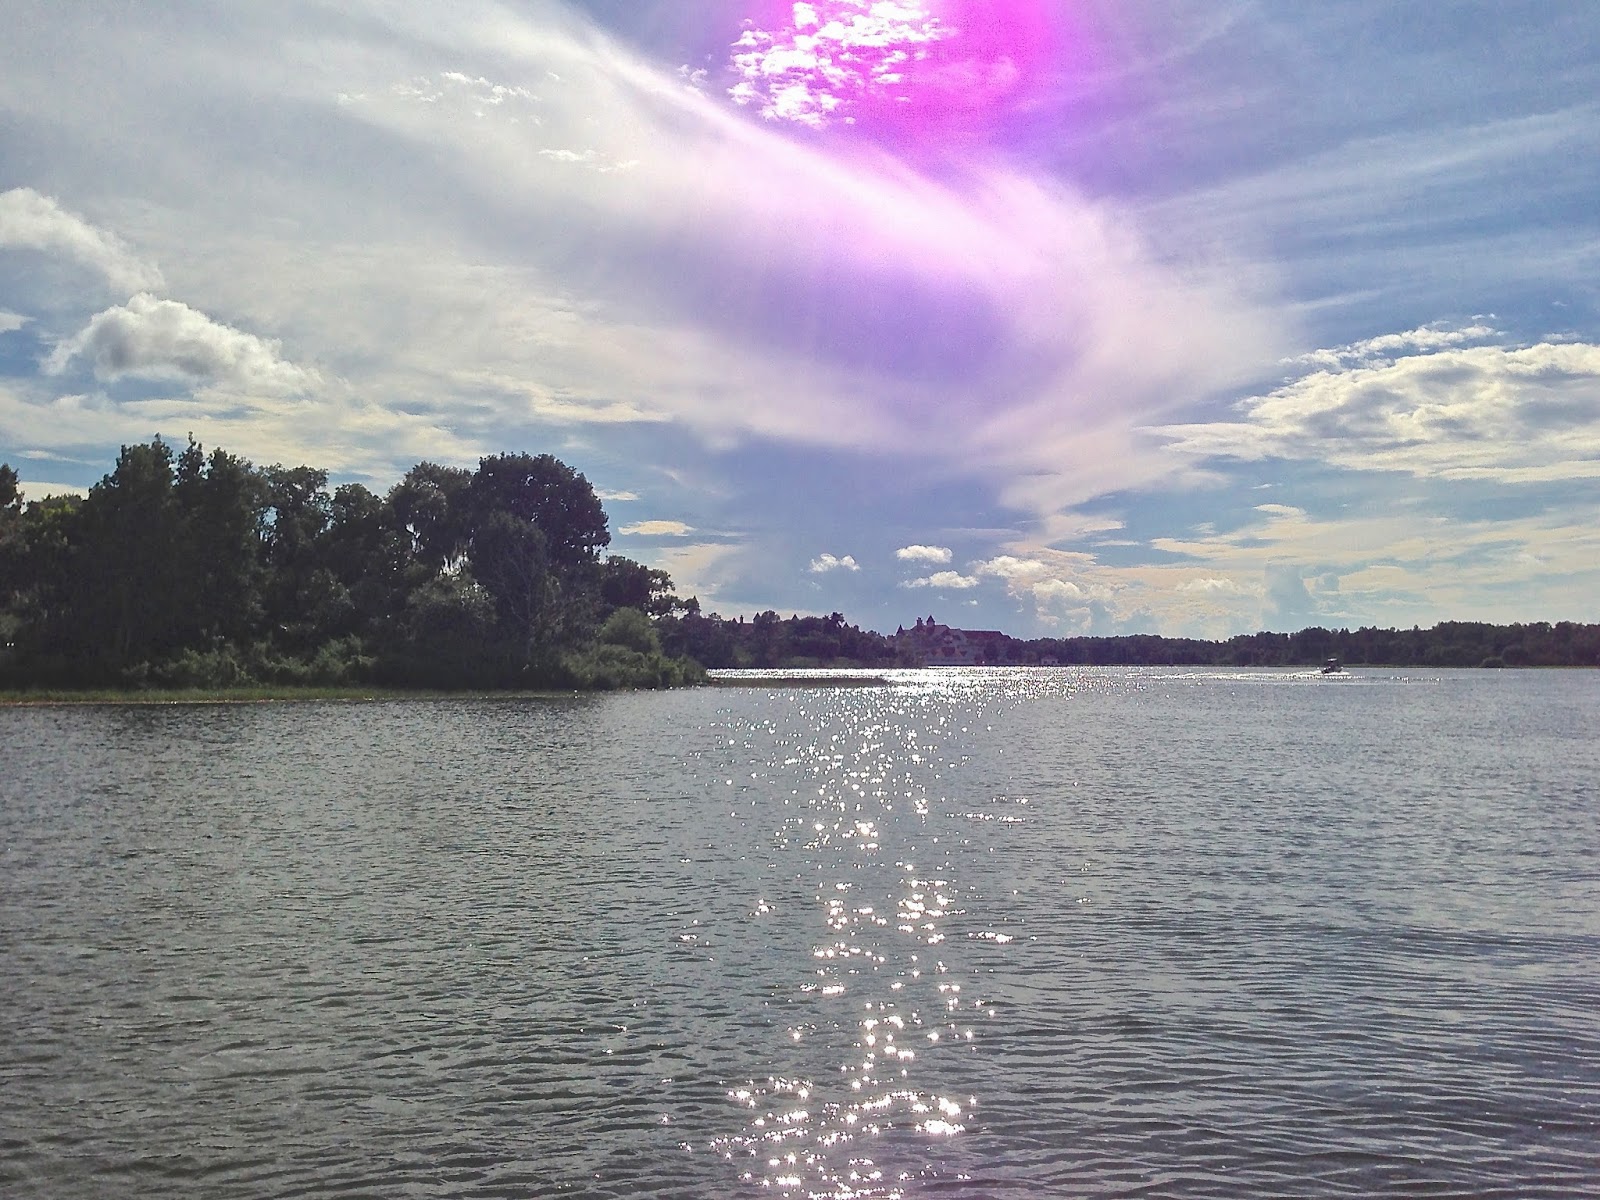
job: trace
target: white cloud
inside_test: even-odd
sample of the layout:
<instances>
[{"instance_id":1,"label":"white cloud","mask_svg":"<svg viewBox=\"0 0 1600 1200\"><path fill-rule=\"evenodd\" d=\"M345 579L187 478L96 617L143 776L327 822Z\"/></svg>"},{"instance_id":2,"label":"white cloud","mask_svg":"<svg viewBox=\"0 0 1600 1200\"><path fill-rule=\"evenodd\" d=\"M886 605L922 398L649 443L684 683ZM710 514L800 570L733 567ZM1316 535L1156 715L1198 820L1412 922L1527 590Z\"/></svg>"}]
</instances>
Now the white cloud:
<instances>
[{"instance_id":1,"label":"white cloud","mask_svg":"<svg viewBox=\"0 0 1600 1200\"><path fill-rule=\"evenodd\" d=\"M1088 595L1080 585L1069 580L1055 579L1045 579L1032 584L1030 589L1035 598L1044 603L1054 600L1083 601L1088 599Z\"/></svg>"},{"instance_id":2,"label":"white cloud","mask_svg":"<svg viewBox=\"0 0 1600 1200\"><path fill-rule=\"evenodd\" d=\"M1183 580L1175 585L1175 591L1214 596L1260 595L1261 588L1255 585L1241 584L1230 578L1201 576Z\"/></svg>"},{"instance_id":3,"label":"white cloud","mask_svg":"<svg viewBox=\"0 0 1600 1200\"><path fill-rule=\"evenodd\" d=\"M1053 623L1063 614L1085 612L1092 603L1104 604L1112 598L1112 589L1088 581L1096 565L1093 555L1036 548L1026 555L1001 555L973 564L974 576L1001 579L1012 597L1032 604L1041 620Z\"/></svg>"},{"instance_id":4,"label":"white cloud","mask_svg":"<svg viewBox=\"0 0 1600 1200\"><path fill-rule=\"evenodd\" d=\"M50 456L107 468L118 444L142 442L159 433L180 444L189 432L208 446L219 446L258 463L303 463L325 468L337 476L362 478L385 490L405 467L423 459L463 465L474 463L485 450L424 414L399 413L352 394L343 384L324 386L316 395L289 397L243 393L220 384L119 402L101 391L61 394L47 389L46 381L0 381L0 429L10 444L49 448Z\"/></svg>"},{"instance_id":5,"label":"white cloud","mask_svg":"<svg viewBox=\"0 0 1600 1200\"><path fill-rule=\"evenodd\" d=\"M242 330L270 331L304 361L409 421L443 428L472 455L499 448L531 426L617 427L674 422L717 449L751 438L824 447L877 447L990 481L1003 502L1063 532L1084 528L1066 509L1096 494L1157 481L1189 468L1140 444L1137 428L1197 394L1252 379L1284 353L1277 312L1257 303L1233 263L1155 252L1130 212L1018 165L980 158L929 174L866 145L846 157L756 122L597 32L570 6L526 8L467 0L444 22L423 5L386 4L334 41L320 35L336 5L291 0L198 23L162 25L159 38L129 36L154 18L138 8L112 28L63 5L0 51L0 110L29 130L48 129L77 202L116 212L130 241L181 272L182 299ZM283 138L216 140L204 114L245 104ZM71 45L75 89L61 87L59 45ZM422 160L430 164L427 187L397 187ZM98 150L112 140L141 152L107 161ZM626 163L627 172L573 169Z\"/></svg>"},{"instance_id":6,"label":"white cloud","mask_svg":"<svg viewBox=\"0 0 1600 1200\"><path fill-rule=\"evenodd\" d=\"M1420 352L1430 352L1494 337L1498 332L1490 326L1479 322L1470 326L1453 328L1444 323L1436 323L1400 333L1382 335L1340 347L1321 349L1290 359L1291 364L1299 366L1343 367L1358 363L1369 364Z\"/></svg>"},{"instance_id":7,"label":"white cloud","mask_svg":"<svg viewBox=\"0 0 1600 1200\"><path fill-rule=\"evenodd\" d=\"M618 490L596 489L596 496L603 501L612 502L628 502L640 500L640 496L635 492L627 490Z\"/></svg>"},{"instance_id":8,"label":"white cloud","mask_svg":"<svg viewBox=\"0 0 1600 1200\"><path fill-rule=\"evenodd\" d=\"M823 573L840 569L852 572L859 571L859 566L853 556L847 554L841 557L837 557L830 553L822 553L808 565L808 571L812 573Z\"/></svg>"},{"instance_id":9,"label":"white cloud","mask_svg":"<svg viewBox=\"0 0 1600 1200\"><path fill-rule=\"evenodd\" d=\"M128 291L162 286L162 277L154 265L141 260L120 239L61 207L55 199L26 186L0 192L0 247L17 247L59 254L101 271L112 286Z\"/></svg>"},{"instance_id":10,"label":"white cloud","mask_svg":"<svg viewBox=\"0 0 1600 1200\"><path fill-rule=\"evenodd\" d=\"M919 578L903 582L901 586L908 588L929 588L951 590L963 590L977 587L980 580L973 576L963 575L955 571L942 571L923 578Z\"/></svg>"},{"instance_id":11,"label":"white cloud","mask_svg":"<svg viewBox=\"0 0 1600 1200\"><path fill-rule=\"evenodd\" d=\"M19 314L0 309L0 334L18 330L28 323L28 318Z\"/></svg>"},{"instance_id":12,"label":"white cloud","mask_svg":"<svg viewBox=\"0 0 1600 1200\"><path fill-rule=\"evenodd\" d=\"M720 603L720 595L734 573L734 565L730 560L736 557L740 547L734 543L719 542L715 543L692 543L658 551L649 558L649 565L667 571L673 581L676 594L685 597L693 595L699 599L705 611L715 611Z\"/></svg>"},{"instance_id":13,"label":"white cloud","mask_svg":"<svg viewBox=\"0 0 1600 1200\"><path fill-rule=\"evenodd\" d=\"M58 375L80 356L88 360L97 379L110 380L125 378L225 382L254 391L285 393L301 390L315 379L313 374L282 359L278 344L220 323L182 303L139 292L126 303L95 315L81 332L56 347L45 363L45 371Z\"/></svg>"},{"instance_id":14,"label":"white cloud","mask_svg":"<svg viewBox=\"0 0 1600 1200\"><path fill-rule=\"evenodd\" d=\"M1315 371L1272 392L1243 401L1240 421L1168 427L1161 431L1179 452L1199 458L1302 459L1357 470L1396 471L1423 477L1490 479L1509 483L1600 477L1600 345L1581 342L1543 343L1523 346L1457 346Z\"/></svg>"},{"instance_id":15,"label":"white cloud","mask_svg":"<svg viewBox=\"0 0 1600 1200\"><path fill-rule=\"evenodd\" d=\"M69 495L84 497L88 495L88 488L78 485L23 479L18 480L18 490L21 497L25 502L41 501L54 496Z\"/></svg>"},{"instance_id":16,"label":"white cloud","mask_svg":"<svg viewBox=\"0 0 1600 1200\"><path fill-rule=\"evenodd\" d=\"M618 531L624 535L653 536L664 536L681 537L695 531L693 527L681 521L660 519L636 522L623 527Z\"/></svg>"},{"instance_id":17,"label":"white cloud","mask_svg":"<svg viewBox=\"0 0 1600 1200\"><path fill-rule=\"evenodd\" d=\"M952 558L952 550L946 547L916 544L912 544L895 550L895 557L902 561L948 564Z\"/></svg>"}]
</instances>

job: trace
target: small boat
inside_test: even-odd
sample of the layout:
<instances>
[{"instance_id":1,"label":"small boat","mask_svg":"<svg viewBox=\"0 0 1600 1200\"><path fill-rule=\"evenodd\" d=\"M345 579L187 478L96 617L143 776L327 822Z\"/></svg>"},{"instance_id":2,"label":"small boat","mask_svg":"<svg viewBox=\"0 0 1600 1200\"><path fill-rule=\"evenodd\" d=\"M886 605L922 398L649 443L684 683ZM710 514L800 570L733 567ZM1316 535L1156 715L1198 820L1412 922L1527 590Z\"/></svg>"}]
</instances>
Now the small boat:
<instances>
[{"instance_id":1,"label":"small boat","mask_svg":"<svg viewBox=\"0 0 1600 1200\"><path fill-rule=\"evenodd\" d=\"M1321 675L1342 674L1343 670L1340 660L1336 657L1329 657L1319 671Z\"/></svg>"}]
</instances>

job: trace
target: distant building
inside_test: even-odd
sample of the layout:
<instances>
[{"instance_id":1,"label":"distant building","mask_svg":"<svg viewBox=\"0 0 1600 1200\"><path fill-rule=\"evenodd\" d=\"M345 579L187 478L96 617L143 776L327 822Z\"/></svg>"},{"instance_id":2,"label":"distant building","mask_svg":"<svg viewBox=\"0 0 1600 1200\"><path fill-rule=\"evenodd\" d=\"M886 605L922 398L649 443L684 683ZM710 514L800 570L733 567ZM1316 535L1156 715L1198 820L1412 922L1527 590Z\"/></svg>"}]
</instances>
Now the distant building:
<instances>
[{"instance_id":1,"label":"distant building","mask_svg":"<svg viewBox=\"0 0 1600 1200\"><path fill-rule=\"evenodd\" d=\"M965 630L938 624L931 614L925 619L919 617L912 630L898 629L895 638L897 648L910 650L913 656L928 666L984 665L1003 662L1006 637L1001 631L983 630Z\"/></svg>"}]
</instances>

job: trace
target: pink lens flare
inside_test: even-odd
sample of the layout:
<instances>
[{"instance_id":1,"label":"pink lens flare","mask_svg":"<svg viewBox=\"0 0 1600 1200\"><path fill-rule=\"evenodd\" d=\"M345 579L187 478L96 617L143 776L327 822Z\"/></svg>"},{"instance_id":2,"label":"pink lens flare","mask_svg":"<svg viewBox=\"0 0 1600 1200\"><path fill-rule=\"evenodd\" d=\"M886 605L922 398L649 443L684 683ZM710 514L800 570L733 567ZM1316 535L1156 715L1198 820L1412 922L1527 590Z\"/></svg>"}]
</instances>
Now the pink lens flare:
<instances>
[{"instance_id":1,"label":"pink lens flare","mask_svg":"<svg viewBox=\"0 0 1600 1200\"><path fill-rule=\"evenodd\" d=\"M1046 0L811 0L790 5L769 28L751 21L733 49L731 64L738 78L729 92L737 102L757 108L765 117L818 129L856 125L870 132L902 137L979 128L1021 105L1057 71L1065 25L1059 4Z\"/></svg>"}]
</instances>

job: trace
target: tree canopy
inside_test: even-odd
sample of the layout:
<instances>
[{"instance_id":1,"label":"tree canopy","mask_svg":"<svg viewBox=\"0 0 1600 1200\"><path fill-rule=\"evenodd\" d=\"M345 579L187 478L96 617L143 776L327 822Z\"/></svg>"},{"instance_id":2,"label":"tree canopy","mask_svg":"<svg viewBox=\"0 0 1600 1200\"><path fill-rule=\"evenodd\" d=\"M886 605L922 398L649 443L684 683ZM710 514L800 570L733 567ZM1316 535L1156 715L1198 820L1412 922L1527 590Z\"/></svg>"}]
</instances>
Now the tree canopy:
<instances>
[{"instance_id":1,"label":"tree canopy","mask_svg":"<svg viewBox=\"0 0 1600 1200\"><path fill-rule=\"evenodd\" d=\"M601 557L611 538L604 509L584 475L549 455L503 454L482 458L476 471L419 462L383 497L354 482L330 489L327 471L309 466L255 466L218 448L208 453L192 439L180 453L158 438L122 449L114 468L82 498L62 497L21 505L15 470L0 464L0 681L11 686L225 686L238 683L373 682L402 686L505 688L660 685L699 678L698 665L663 654L652 620L681 607L666 575L621 557ZM620 610L636 611L638 622L612 620Z\"/></svg>"}]
</instances>

